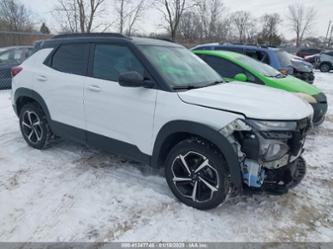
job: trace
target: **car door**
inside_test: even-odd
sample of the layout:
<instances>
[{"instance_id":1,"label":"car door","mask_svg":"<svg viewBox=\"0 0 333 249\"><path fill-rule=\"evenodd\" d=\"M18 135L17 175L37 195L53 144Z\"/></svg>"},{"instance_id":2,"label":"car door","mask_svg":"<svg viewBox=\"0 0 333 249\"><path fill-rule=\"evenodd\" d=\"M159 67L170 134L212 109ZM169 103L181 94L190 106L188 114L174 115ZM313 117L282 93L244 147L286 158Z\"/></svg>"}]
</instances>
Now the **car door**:
<instances>
[{"instance_id":1,"label":"car door","mask_svg":"<svg viewBox=\"0 0 333 249\"><path fill-rule=\"evenodd\" d=\"M36 73L36 89L45 101L50 113L51 118L57 126L56 128L61 134L76 140L84 140L84 134L83 129L85 128L83 104L83 91L85 84L88 64L89 48L89 44L81 43L75 43L73 44L62 44L57 48L45 66L43 65L40 70Z\"/></svg>"},{"instance_id":2,"label":"car door","mask_svg":"<svg viewBox=\"0 0 333 249\"><path fill-rule=\"evenodd\" d=\"M137 148L141 152L148 154L151 147L151 141L153 126L153 119L157 90L140 87L133 88L120 86L118 82L119 74L127 72L138 72L146 78L149 77L143 65L135 54L135 51L126 45L118 44L104 44L100 43L93 46L91 53L92 62L89 82L86 83L84 91L85 93L84 100L86 124L87 136L88 143L93 144L103 144L112 148L115 152L122 153L121 149L124 148L127 153L135 152Z\"/></svg>"}]
</instances>

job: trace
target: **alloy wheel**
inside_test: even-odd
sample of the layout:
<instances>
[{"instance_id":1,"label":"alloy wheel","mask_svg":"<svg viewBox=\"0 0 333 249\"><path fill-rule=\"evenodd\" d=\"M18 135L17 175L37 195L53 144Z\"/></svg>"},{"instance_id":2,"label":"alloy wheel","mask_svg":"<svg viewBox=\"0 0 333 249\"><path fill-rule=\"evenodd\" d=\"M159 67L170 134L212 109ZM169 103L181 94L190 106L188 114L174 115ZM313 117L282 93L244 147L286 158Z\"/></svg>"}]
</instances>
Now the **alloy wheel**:
<instances>
[{"instance_id":1,"label":"alloy wheel","mask_svg":"<svg viewBox=\"0 0 333 249\"><path fill-rule=\"evenodd\" d=\"M28 139L30 143L35 144L36 144L42 140L43 134L43 130L41 125L41 121L39 117L36 112L32 111L26 111L23 115L23 117L21 123L22 129L24 136Z\"/></svg>"},{"instance_id":2,"label":"alloy wheel","mask_svg":"<svg viewBox=\"0 0 333 249\"><path fill-rule=\"evenodd\" d=\"M178 155L175 159L172 164L171 169L173 176L172 180L177 190L182 196L195 202L201 203L210 201L213 197L214 193L218 191L220 182L219 176L217 171L210 163L209 159L203 155L196 152L191 151L183 155Z\"/></svg>"}]
</instances>

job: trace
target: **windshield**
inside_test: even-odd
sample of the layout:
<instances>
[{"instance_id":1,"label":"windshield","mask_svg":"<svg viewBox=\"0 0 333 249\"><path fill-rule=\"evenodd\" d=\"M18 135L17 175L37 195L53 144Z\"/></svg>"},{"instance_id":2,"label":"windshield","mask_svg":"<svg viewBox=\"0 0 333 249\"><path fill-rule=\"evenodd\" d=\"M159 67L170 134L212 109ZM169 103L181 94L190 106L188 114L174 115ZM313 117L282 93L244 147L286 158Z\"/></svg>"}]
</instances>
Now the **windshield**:
<instances>
[{"instance_id":1,"label":"windshield","mask_svg":"<svg viewBox=\"0 0 333 249\"><path fill-rule=\"evenodd\" d=\"M222 80L221 76L217 73L203 61L191 52L185 48L179 47L155 46L141 45L139 48L158 71L166 82L173 88L194 88L203 87L221 82Z\"/></svg>"},{"instance_id":2,"label":"windshield","mask_svg":"<svg viewBox=\"0 0 333 249\"><path fill-rule=\"evenodd\" d=\"M235 59L243 64L248 67L256 71L265 76L270 77L275 77L281 74L280 72L268 65L251 58L247 56L239 56L235 58Z\"/></svg>"},{"instance_id":3,"label":"windshield","mask_svg":"<svg viewBox=\"0 0 333 249\"><path fill-rule=\"evenodd\" d=\"M291 65L291 59L287 52L281 50L277 50L279 51L276 51L276 54L281 65L281 67L287 67Z\"/></svg>"}]
</instances>

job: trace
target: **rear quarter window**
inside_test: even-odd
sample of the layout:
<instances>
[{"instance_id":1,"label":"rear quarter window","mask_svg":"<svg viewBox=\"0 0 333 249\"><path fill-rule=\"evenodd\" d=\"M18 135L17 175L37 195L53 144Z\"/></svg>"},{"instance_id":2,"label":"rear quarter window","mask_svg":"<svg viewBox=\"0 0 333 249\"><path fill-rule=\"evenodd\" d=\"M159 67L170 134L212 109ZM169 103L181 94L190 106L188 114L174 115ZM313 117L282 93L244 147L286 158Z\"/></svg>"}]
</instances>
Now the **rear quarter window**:
<instances>
[{"instance_id":1,"label":"rear quarter window","mask_svg":"<svg viewBox=\"0 0 333 249\"><path fill-rule=\"evenodd\" d=\"M66 73L81 75L86 75L87 71L88 62L89 46L88 44L68 44L64 45L61 45L56 51L53 56L51 60L51 67L56 70Z\"/></svg>"}]
</instances>

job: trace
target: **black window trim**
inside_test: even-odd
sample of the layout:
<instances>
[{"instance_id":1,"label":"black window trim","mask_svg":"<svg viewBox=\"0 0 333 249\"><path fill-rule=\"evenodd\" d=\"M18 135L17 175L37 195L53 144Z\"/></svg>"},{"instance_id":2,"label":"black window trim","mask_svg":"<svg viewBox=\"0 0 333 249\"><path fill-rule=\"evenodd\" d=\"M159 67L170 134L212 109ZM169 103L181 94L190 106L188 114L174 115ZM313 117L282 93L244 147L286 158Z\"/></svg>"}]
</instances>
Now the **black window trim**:
<instances>
[{"instance_id":1,"label":"black window trim","mask_svg":"<svg viewBox=\"0 0 333 249\"><path fill-rule=\"evenodd\" d=\"M89 55L88 72L87 76L91 78L109 81L110 81L114 82L111 80L103 79L95 77L94 76L93 74L94 66L95 52L97 44L98 45L117 45L125 47L127 47L132 53L142 66L144 69L144 76L151 78L153 81L153 78L148 71L146 66L135 53L135 51L127 44L122 42L118 42L112 41L114 42L96 42L91 44L90 47Z\"/></svg>"},{"instance_id":2,"label":"black window trim","mask_svg":"<svg viewBox=\"0 0 333 249\"><path fill-rule=\"evenodd\" d=\"M57 45L47 57L44 61L44 63L42 63L52 69L62 73L70 74L79 76L88 76L88 69L89 63L90 47L91 43L90 42L82 41L81 42L77 42L61 43ZM87 45L87 49L88 59L86 66L85 72L83 75L81 74L77 74L65 72L58 70L52 67L53 59L54 56L61 47L61 46L72 45L74 44L82 44Z\"/></svg>"},{"instance_id":3,"label":"black window trim","mask_svg":"<svg viewBox=\"0 0 333 249\"><path fill-rule=\"evenodd\" d=\"M153 89L169 92L177 92L171 88L154 67L148 60L144 55L136 46L136 45L129 41L120 39L91 39L87 40L77 39L70 39L72 40L61 41L52 46L45 47L45 49L49 48L53 49L49 55L46 58L43 63L45 65L51 68L51 60L53 56L61 45L72 44L90 44L89 49L89 57L87 73L83 76L90 77L93 64L91 53L93 53L92 47L97 44L116 44L125 45L129 47L134 54L144 67L146 71L148 76L150 76L155 83L155 87Z\"/></svg>"}]
</instances>

